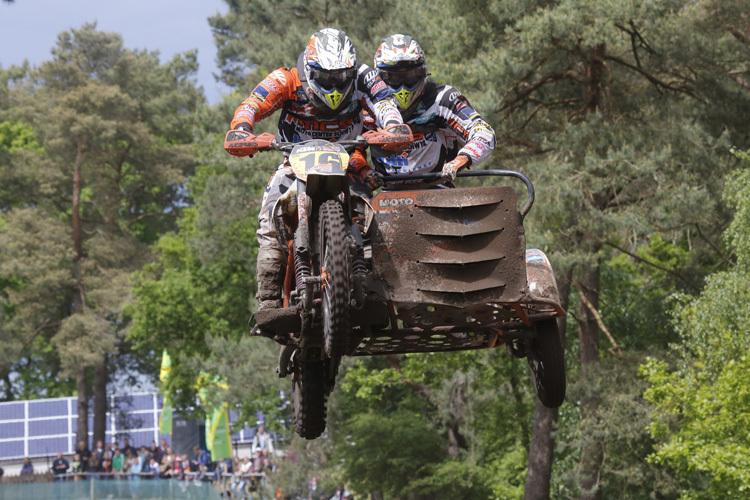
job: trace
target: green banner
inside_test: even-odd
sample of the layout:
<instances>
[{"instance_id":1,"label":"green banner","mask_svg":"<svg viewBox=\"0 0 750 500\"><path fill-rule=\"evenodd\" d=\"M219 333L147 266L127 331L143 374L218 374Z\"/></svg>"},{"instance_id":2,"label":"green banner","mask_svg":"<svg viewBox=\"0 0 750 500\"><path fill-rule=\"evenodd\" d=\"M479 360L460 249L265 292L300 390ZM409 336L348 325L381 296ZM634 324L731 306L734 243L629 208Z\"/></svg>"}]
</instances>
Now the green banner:
<instances>
[{"instance_id":1,"label":"green banner","mask_svg":"<svg viewBox=\"0 0 750 500\"><path fill-rule=\"evenodd\" d=\"M170 397L167 395L164 400L162 410L159 421L159 433L172 435L172 430L173 410Z\"/></svg>"},{"instance_id":2,"label":"green banner","mask_svg":"<svg viewBox=\"0 0 750 500\"><path fill-rule=\"evenodd\" d=\"M212 456L212 460L216 461L232 457L231 440L231 435L229 427L228 406L225 402L219 409L214 410L212 418L210 420L210 425L206 443L210 442Z\"/></svg>"}]
</instances>

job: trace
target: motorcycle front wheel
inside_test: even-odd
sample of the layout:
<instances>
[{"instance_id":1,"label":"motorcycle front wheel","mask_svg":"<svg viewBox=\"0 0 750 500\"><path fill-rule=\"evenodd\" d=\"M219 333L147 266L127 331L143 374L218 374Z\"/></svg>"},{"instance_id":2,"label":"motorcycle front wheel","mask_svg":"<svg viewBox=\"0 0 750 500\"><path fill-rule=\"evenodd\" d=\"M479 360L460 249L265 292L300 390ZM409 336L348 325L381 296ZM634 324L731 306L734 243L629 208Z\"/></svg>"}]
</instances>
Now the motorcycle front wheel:
<instances>
[{"instance_id":1,"label":"motorcycle front wheel","mask_svg":"<svg viewBox=\"0 0 750 500\"><path fill-rule=\"evenodd\" d=\"M323 203L319 212L318 232L319 250L322 281L322 313L325 354L332 359L340 359L346 353L350 324L349 318L350 310L350 257L348 247L346 243L347 227L342 206L336 200L330 200Z\"/></svg>"}]
</instances>

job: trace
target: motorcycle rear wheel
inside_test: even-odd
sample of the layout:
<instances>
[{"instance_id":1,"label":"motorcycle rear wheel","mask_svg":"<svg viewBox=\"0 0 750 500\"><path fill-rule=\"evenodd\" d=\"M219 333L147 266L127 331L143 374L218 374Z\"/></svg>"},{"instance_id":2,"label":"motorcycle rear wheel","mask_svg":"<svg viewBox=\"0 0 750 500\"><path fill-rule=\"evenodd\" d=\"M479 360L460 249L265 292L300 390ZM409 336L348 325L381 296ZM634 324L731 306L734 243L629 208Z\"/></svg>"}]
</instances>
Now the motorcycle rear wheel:
<instances>
[{"instance_id":1,"label":"motorcycle rear wheel","mask_svg":"<svg viewBox=\"0 0 750 500\"><path fill-rule=\"evenodd\" d=\"M527 351L527 359L538 397L543 405L550 408L557 408L564 402L566 391L566 381L563 346L556 318L550 318L535 323L536 337L530 341Z\"/></svg>"},{"instance_id":2,"label":"motorcycle rear wheel","mask_svg":"<svg viewBox=\"0 0 750 500\"><path fill-rule=\"evenodd\" d=\"M321 272L324 282L322 290L322 311L324 342L324 349L327 356L333 359L341 358L346 352L348 337L350 330L350 293L351 289L350 276L350 257L348 247L346 243L347 231L346 222L342 206L336 200L330 200L323 203L319 212L318 233L319 249Z\"/></svg>"},{"instance_id":3,"label":"motorcycle rear wheel","mask_svg":"<svg viewBox=\"0 0 750 500\"><path fill-rule=\"evenodd\" d=\"M326 405L327 393L325 388L326 372L326 363L322 361L303 361L297 360L295 364L292 380L293 420L295 431L299 436L308 439L314 439L318 437L325 431L327 411Z\"/></svg>"}]
</instances>

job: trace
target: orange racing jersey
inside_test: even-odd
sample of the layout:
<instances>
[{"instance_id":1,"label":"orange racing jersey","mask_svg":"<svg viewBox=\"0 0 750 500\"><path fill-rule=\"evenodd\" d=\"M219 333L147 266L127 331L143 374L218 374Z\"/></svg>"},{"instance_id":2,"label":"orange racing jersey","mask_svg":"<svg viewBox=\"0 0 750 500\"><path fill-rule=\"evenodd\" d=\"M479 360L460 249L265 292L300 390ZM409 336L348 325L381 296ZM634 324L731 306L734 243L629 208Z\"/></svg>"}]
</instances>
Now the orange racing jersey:
<instances>
[{"instance_id":1,"label":"orange racing jersey","mask_svg":"<svg viewBox=\"0 0 750 500\"><path fill-rule=\"evenodd\" d=\"M236 110L231 125L232 129L240 123L248 123L252 128L257 121L268 117L278 110L282 110L279 118L277 138L285 142L298 142L311 139L320 139L334 142L354 139L363 132L363 109L367 108L373 116L376 125L380 127L403 122L390 90L378 75L377 71L362 63L357 63L357 78L349 101L341 104L340 109L322 111L316 108L308 98L305 92L307 85L299 61L297 67L277 69L264 78Z\"/></svg>"}]
</instances>

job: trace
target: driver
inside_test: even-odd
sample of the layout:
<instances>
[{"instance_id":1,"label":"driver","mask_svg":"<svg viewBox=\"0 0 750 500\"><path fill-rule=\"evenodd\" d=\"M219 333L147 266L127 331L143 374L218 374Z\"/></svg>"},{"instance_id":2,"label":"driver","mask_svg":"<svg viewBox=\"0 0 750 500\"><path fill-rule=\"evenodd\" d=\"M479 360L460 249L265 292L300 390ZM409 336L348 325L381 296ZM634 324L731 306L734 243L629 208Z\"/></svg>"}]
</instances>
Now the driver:
<instances>
[{"instance_id":1,"label":"driver","mask_svg":"<svg viewBox=\"0 0 750 500\"><path fill-rule=\"evenodd\" d=\"M410 144L413 138L408 127L404 126L402 118L386 84L382 81L375 70L357 61L353 44L343 31L327 28L313 34L295 67L276 69L255 87L251 94L236 110L230 126L234 129L242 129L252 134L255 122L270 116L277 110L281 109L278 125L277 139L286 142L299 142L312 139L335 141L354 139L363 132L363 105L372 111L375 124L384 129L383 133L404 145ZM279 198L296 180L286 159L277 169L265 191L260 212L257 234L259 249L257 262L258 310L281 307L281 294L285 264L283 251L277 240L270 213ZM369 169L362 153L355 150L348 168L356 174Z\"/></svg>"},{"instance_id":2,"label":"driver","mask_svg":"<svg viewBox=\"0 0 750 500\"><path fill-rule=\"evenodd\" d=\"M454 181L459 170L478 165L486 159L495 147L496 142L494 130L473 108L464 95L452 86L439 84L429 81L424 51L413 37L396 33L384 39L375 53L374 66L396 99L403 118L414 133L414 142L405 152L398 154L387 153L376 149L371 149L373 168L382 175L427 173L441 171L444 180ZM369 187L374 189L380 181L371 172L365 176ZM460 148L457 140L465 144Z\"/></svg>"}]
</instances>

